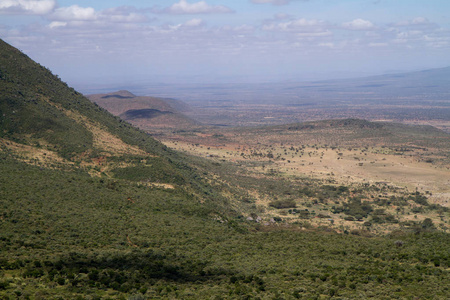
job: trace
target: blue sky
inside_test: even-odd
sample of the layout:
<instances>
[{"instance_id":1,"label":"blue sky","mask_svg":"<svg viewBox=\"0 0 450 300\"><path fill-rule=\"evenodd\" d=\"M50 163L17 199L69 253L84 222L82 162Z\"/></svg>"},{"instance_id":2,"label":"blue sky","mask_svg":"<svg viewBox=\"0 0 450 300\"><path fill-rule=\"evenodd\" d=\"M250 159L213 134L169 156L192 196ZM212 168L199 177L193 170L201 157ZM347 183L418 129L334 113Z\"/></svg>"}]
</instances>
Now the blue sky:
<instances>
[{"instance_id":1,"label":"blue sky","mask_svg":"<svg viewBox=\"0 0 450 300\"><path fill-rule=\"evenodd\" d=\"M0 0L0 38L18 48L75 87L85 84L118 84L126 82L196 83L251 82L293 80L307 80L358 76L450 66L450 1L446 0L215 0L156 0L152 1L134 0L129 1L117 0L100 1L74 0Z\"/></svg>"}]
</instances>

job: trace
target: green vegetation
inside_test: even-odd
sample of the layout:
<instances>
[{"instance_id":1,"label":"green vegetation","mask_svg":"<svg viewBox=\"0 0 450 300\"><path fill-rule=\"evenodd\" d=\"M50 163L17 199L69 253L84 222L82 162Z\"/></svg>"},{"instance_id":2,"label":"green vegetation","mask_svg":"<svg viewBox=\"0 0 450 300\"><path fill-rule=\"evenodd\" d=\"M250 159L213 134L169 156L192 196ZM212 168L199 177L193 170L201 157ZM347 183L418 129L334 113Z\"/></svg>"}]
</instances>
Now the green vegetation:
<instances>
[{"instance_id":1,"label":"green vegetation","mask_svg":"<svg viewBox=\"0 0 450 300\"><path fill-rule=\"evenodd\" d=\"M46 299L58 296L65 298L91 297L122 298L141 294L148 298L208 298L220 295L226 298L257 297L307 298L324 297L370 297L392 299L416 296L426 299L443 299L448 295L450 256L448 252L449 235L425 229L418 234L394 233L385 237L368 237L321 231L300 231L299 225L292 225L286 229L253 227L236 219L217 216L214 202L203 203L179 190L164 190L147 187L121 180L93 178L84 173L41 169L2 156L0 181L2 188L0 194L2 206L0 244L2 251L0 257L0 295L31 297L35 295Z\"/></svg>"},{"instance_id":2,"label":"green vegetation","mask_svg":"<svg viewBox=\"0 0 450 300\"><path fill-rule=\"evenodd\" d=\"M291 199L287 199L285 200L281 200L271 201L269 204L269 206L279 209L286 208L295 208L296 206L296 202Z\"/></svg>"},{"instance_id":3,"label":"green vegetation","mask_svg":"<svg viewBox=\"0 0 450 300\"><path fill-rule=\"evenodd\" d=\"M111 115L68 86L44 67L31 61L27 56L0 40L0 77L1 81L0 88L1 101L0 105L1 125L0 138L7 138L20 143L32 143L38 140L42 139L51 144L60 155L67 158L71 158L93 147L92 135L82 123L76 122L65 114L64 111L75 112L89 119L101 124L110 132L114 133L127 144L136 145L153 154L167 153L168 149L153 139L149 139L147 134L141 131L132 129L131 125Z\"/></svg>"},{"instance_id":4,"label":"green vegetation","mask_svg":"<svg viewBox=\"0 0 450 300\"><path fill-rule=\"evenodd\" d=\"M158 157L159 158L148 158L145 164L137 162L133 166L118 168L112 170L114 177L119 178L125 179L133 181L144 181L155 182L172 183L180 185L185 183L185 179L178 173L174 166L169 163L169 162Z\"/></svg>"},{"instance_id":5,"label":"green vegetation","mask_svg":"<svg viewBox=\"0 0 450 300\"><path fill-rule=\"evenodd\" d=\"M307 178L284 178L276 174L261 178L231 163L204 160L174 152L147 135L105 112L62 83L46 69L34 63L18 51L0 41L0 112L3 116L0 127L2 145L0 155L0 299L11 299L330 299L368 298L385 299L444 299L449 295L450 281L450 235L439 230L432 219L403 222L402 229L382 235L373 235L370 230L370 223L396 222L386 206L395 203L405 210L412 203L419 210L446 212L444 208L430 204L423 193L401 194L391 187L368 185L348 186ZM142 154L125 154L96 142L93 131L70 115L76 113L122 141L127 148L137 147ZM12 142L58 154L67 160L51 167L19 156ZM363 220L363 225L339 233L330 226L311 227L310 218L315 216L326 221L332 213ZM258 217L265 213L256 203L263 200L273 204L267 209L275 213L271 224L260 223ZM334 205L335 212L328 209L328 204ZM293 216L295 222L284 221ZM245 219L250 214L253 221ZM94 177L90 172L97 169Z\"/></svg>"}]
</instances>

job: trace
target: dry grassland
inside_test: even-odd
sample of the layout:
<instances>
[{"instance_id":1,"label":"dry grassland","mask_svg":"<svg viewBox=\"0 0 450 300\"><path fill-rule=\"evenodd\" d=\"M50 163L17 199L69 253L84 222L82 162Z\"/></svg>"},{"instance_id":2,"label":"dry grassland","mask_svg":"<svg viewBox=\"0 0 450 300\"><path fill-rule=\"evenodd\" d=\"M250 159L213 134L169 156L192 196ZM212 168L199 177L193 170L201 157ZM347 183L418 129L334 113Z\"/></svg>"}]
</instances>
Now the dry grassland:
<instances>
[{"instance_id":1,"label":"dry grassland","mask_svg":"<svg viewBox=\"0 0 450 300\"><path fill-rule=\"evenodd\" d=\"M91 176L99 176L103 173L109 175L109 171L115 168L122 167L126 167L131 165L124 162L112 162L107 159L112 156L133 155L137 155L145 157L153 157L138 147L127 144L117 137L109 132L99 124L74 111L67 110L45 98L44 100L48 103L56 107L70 118L83 126L91 132L93 137L93 145L95 149L99 151L99 154L92 158L90 152L83 153L71 160L63 159L57 152L52 151L53 146L42 139L37 140L29 136L28 138L30 146L13 142L9 140L0 139L0 148L11 152L17 159L30 164L51 168L64 168L64 166L72 166L76 164L86 169ZM154 183L149 183L149 185L156 186L162 188L172 189L174 186Z\"/></svg>"},{"instance_id":2,"label":"dry grassland","mask_svg":"<svg viewBox=\"0 0 450 300\"><path fill-rule=\"evenodd\" d=\"M87 118L73 111L65 110L65 114L72 119L82 125L86 127L93 135L94 147L102 150L111 154L118 155L128 154L137 155L147 155L144 151L135 146L132 146L125 143L120 139L107 131L106 129L102 128L100 124L96 124Z\"/></svg>"},{"instance_id":3,"label":"dry grassland","mask_svg":"<svg viewBox=\"0 0 450 300\"><path fill-rule=\"evenodd\" d=\"M250 167L254 172L265 174L269 168L278 173L288 176L303 176L324 179L332 179L340 184L348 184L365 182L369 183L384 182L413 191L417 189L423 192L428 191L432 193L430 200L434 203L450 206L450 199L445 196L450 194L450 170L445 167L437 167L432 164L419 161L414 157L395 155L384 153L379 149L373 148L368 150L362 149L338 149L305 147L298 153L288 150L285 146L273 145L265 153L271 152L274 158L255 156L250 154L255 151L261 151L261 148L255 149L248 145L229 145L221 146L194 144L182 141L165 141L165 144L169 147L196 155L213 159L224 159L230 161L244 163L257 162L259 166Z\"/></svg>"},{"instance_id":4,"label":"dry grassland","mask_svg":"<svg viewBox=\"0 0 450 300\"><path fill-rule=\"evenodd\" d=\"M293 182L302 178L317 180L333 185L358 186L365 184L380 186L386 185L397 189L398 193L383 194L387 198L401 194L410 194L418 191L427 195L429 203L450 207L450 166L442 158L443 149L418 147L412 143L408 144L409 150L402 152L397 151L399 147L382 138L363 137L352 140L345 137L356 134L350 131L342 133L333 137L330 131L325 130L308 134L296 135L284 130L269 133L256 130L253 134L249 132L223 130L211 132L200 131L169 135L161 141L167 146L183 152L202 157L218 162L231 162L250 172L254 178L269 178L274 175ZM308 204L301 199L296 199L297 209L307 209L326 218L312 218L307 221L311 226L330 226L340 231L364 228L362 223L345 220L345 215L331 213L333 202ZM274 217L279 217L288 222L299 222L298 215L287 213L288 209L275 209L268 204L274 199L258 190L248 190L249 196L255 199L254 206L258 214L266 222ZM405 209L392 205L385 207L385 212L396 217L400 222L411 221L419 222L429 217L437 224L446 226L442 215L436 211L428 211L417 214L411 212L415 204L411 203ZM371 231L375 233L386 233L398 228L398 224L372 224ZM334 142L335 147L324 144L325 139ZM427 161L431 156L437 163ZM372 197L368 193L366 202ZM340 140L343 146L336 146Z\"/></svg>"},{"instance_id":5,"label":"dry grassland","mask_svg":"<svg viewBox=\"0 0 450 300\"><path fill-rule=\"evenodd\" d=\"M0 148L10 151L20 160L27 163L33 163L31 164L39 163L44 166L49 167L55 164L73 164L73 162L68 161L61 157L56 153L43 148L38 148L33 146L16 143L12 141L0 138ZM45 145L45 141L39 141L40 145Z\"/></svg>"}]
</instances>

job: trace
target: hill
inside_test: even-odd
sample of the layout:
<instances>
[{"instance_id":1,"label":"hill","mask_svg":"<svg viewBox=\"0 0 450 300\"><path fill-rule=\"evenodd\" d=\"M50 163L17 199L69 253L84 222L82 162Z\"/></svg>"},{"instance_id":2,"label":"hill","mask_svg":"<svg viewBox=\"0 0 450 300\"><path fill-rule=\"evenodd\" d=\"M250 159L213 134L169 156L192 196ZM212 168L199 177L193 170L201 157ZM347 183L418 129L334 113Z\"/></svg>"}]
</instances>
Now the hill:
<instances>
[{"instance_id":1,"label":"hill","mask_svg":"<svg viewBox=\"0 0 450 300\"><path fill-rule=\"evenodd\" d=\"M137 96L127 91L119 91L107 94L96 94L87 96L90 100L102 107L113 114L130 123L144 130L151 130L169 128L184 128L187 126L197 125L195 121L181 114L190 110L190 107L185 103L181 101L173 99L167 99L143 96Z\"/></svg>"},{"instance_id":2,"label":"hill","mask_svg":"<svg viewBox=\"0 0 450 300\"><path fill-rule=\"evenodd\" d=\"M287 223L280 219L266 220L268 225L246 220L251 212L256 219L259 207L251 199L255 187L283 193L290 186L287 181L250 178L246 170L226 162L201 159L173 151L143 132L107 112L69 87L49 71L6 43L0 41L0 232L0 299L153 299L267 298L271 299L372 297L377 298L446 298L449 287L449 235L436 229L436 224L429 220L418 221L406 229L383 236L375 236L361 228L348 234L339 234L329 227L313 228L305 222ZM317 194L332 190L317 182L306 180L291 186L293 191L305 187ZM338 196L360 197L366 191L340 188ZM244 191L237 185L230 185L229 177L237 180L246 179L253 186ZM425 204L422 193L417 193L413 199ZM364 202L355 204L358 211L367 207Z\"/></svg>"}]
</instances>

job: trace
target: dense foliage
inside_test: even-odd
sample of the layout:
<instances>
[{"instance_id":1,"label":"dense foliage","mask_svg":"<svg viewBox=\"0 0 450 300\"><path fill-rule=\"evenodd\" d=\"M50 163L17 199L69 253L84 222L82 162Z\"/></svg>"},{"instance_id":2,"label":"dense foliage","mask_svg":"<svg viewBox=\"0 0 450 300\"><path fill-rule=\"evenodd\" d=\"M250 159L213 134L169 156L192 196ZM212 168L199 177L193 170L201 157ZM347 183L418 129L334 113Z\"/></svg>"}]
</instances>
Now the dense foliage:
<instances>
[{"instance_id":1,"label":"dense foliage","mask_svg":"<svg viewBox=\"0 0 450 300\"><path fill-rule=\"evenodd\" d=\"M147 297L178 298L240 298L244 297L277 298L359 297L396 298L417 296L426 299L444 299L449 292L450 240L448 234L423 231L418 234L393 233L389 236L372 238L321 231L305 231L293 225L285 230L278 226L256 227L216 214L214 203L204 203L180 190L164 190L147 187L121 180L94 178L82 173L42 169L17 162L2 155L0 177L2 206L0 244L2 251L0 257L0 295L18 295L25 298L34 295L43 300L56 296L67 298L90 295L94 297L116 298L143 295Z\"/></svg>"}]
</instances>

